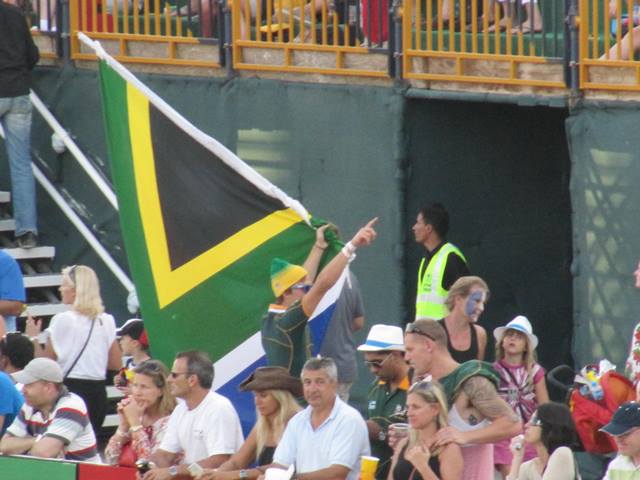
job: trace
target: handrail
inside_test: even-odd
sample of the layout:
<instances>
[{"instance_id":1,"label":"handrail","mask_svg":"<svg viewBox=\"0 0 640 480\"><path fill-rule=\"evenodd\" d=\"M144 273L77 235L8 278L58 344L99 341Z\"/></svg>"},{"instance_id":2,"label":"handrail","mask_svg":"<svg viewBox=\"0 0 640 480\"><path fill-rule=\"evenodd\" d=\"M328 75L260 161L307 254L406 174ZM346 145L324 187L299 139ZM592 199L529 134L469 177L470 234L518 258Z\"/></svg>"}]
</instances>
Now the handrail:
<instances>
[{"instance_id":1,"label":"handrail","mask_svg":"<svg viewBox=\"0 0 640 480\"><path fill-rule=\"evenodd\" d=\"M51 113L44 104L35 92L31 91L30 96L31 102L52 129L64 143L69 151L105 197L115 210L119 210L116 196L110 186L105 180L102 175L88 159L71 138L68 133Z\"/></svg>"},{"instance_id":2,"label":"handrail","mask_svg":"<svg viewBox=\"0 0 640 480\"><path fill-rule=\"evenodd\" d=\"M106 250L95 236L88 228L77 214L67 203L55 187L44 174L37 165L32 162L32 168L35 177L70 221L120 282L129 293L135 289L132 281ZM45 111L49 114L43 117L57 134L56 128L63 129L57 121L52 123L51 120L55 120L44 104L38 98L39 104L36 108L40 112ZM68 137L67 141L72 145L73 150L79 150L77 146ZM0 135L4 140L5 134L0 125ZM70 148L70 152L75 155L74 151ZM37 96L32 91L31 96ZM82 153L85 161L88 161ZM90 163L90 168L94 168ZM117 211L117 201L115 207Z\"/></svg>"},{"instance_id":3,"label":"handrail","mask_svg":"<svg viewBox=\"0 0 640 480\"><path fill-rule=\"evenodd\" d=\"M67 204L65 200L55 187L38 167L32 163L32 167L35 177L70 221L120 282L128 292L133 291L135 287L131 280L110 255L91 231L86 226L73 209Z\"/></svg>"}]
</instances>

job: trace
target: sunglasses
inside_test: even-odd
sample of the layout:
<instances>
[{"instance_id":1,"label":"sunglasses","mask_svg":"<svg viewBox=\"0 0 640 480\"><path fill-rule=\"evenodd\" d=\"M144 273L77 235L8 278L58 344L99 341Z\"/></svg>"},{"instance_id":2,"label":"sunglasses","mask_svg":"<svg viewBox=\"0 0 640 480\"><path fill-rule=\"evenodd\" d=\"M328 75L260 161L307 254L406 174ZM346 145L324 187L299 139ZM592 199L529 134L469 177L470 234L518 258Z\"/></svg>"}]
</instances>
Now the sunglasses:
<instances>
[{"instance_id":1,"label":"sunglasses","mask_svg":"<svg viewBox=\"0 0 640 480\"><path fill-rule=\"evenodd\" d=\"M311 289L311 285L307 284L300 283L292 286L291 289L299 289L304 291L304 293L306 293Z\"/></svg>"},{"instance_id":2,"label":"sunglasses","mask_svg":"<svg viewBox=\"0 0 640 480\"><path fill-rule=\"evenodd\" d=\"M530 420L530 425L533 426L539 427L542 426L542 422L537 416L533 416Z\"/></svg>"},{"instance_id":3,"label":"sunglasses","mask_svg":"<svg viewBox=\"0 0 640 480\"><path fill-rule=\"evenodd\" d=\"M435 341L434 337L427 333L423 331L413 322L407 324L405 329L405 333L408 333L420 335L428 338L433 341Z\"/></svg>"},{"instance_id":4,"label":"sunglasses","mask_svg":"<svg viewBox=\"0 0 640 480\"><path fill-rule=\"evenodd\" d=\"M374 360L365 360L365 363L367 366L380 368L390 357L392 354L390 353L383 358L384 359Z\"/></svg>"}]
</instances>

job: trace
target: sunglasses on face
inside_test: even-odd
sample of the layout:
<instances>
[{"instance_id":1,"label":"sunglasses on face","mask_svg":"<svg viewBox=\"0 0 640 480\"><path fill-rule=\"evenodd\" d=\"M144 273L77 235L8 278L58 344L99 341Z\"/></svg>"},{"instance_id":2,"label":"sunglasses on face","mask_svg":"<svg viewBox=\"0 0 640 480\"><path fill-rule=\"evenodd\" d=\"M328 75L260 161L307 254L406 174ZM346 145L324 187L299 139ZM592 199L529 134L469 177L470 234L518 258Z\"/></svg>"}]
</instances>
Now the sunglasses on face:
<instances>
[{"instance_id":1,"label":"sunglasses on face","mask_svg":"<svg viewBox=\"0 0 640 480\"><path fill-rule=\"evenodd\" d=\"M382 359L374 360L365 360L365 364L370 367L375 367L380 368L388 359L391 355L391 353L390 353Z\"/></svg>"},{"instance_id":2,"label":"sunglasses on face","mask_svg":"<svg viewBox=\"0 0 640 480\"><path fill-rule=\"evenodd\" d=\"M424 332L416 325L412 322L407 324L405 329L405 333L408 333L420 335L428 338L433 341L435 341L435 340L431 335Z\"/></svg>"},{"instance_id":3,"label":"sunglasses on face","mask_svg":"<svg viewBox=\"0 0 640 480\"><path fill-rule=\"evenodd\" d=\"M306 293L310 290L311 286L312 285L299 283L292 286L291 289L299 289L304 291L304 293Z\"/></svg>"},{"instance_id":4,"label":"sunglasses on face","mask_svg":"<svg viewBox=\"0 0 640 480\"><path fill-rule=\"evenodd\" d=\"M531 419L530 421L530 425L533 426L539 427L542 426L542 421L536 416L538 415L534 415Z\"/></svg>"}]
</instances>

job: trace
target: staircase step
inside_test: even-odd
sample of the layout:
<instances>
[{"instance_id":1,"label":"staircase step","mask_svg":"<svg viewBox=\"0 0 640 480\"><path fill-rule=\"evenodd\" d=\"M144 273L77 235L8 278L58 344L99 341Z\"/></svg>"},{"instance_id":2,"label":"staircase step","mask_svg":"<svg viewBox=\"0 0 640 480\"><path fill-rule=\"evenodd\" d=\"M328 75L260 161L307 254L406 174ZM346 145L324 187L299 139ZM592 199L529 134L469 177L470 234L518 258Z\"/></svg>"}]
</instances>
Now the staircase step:
<instances>
[{"instance_id":1,"label":"staircase step","mask_svg":"<svg viewBox=\"0 0 640 480\"><path fill-rule=\"evenodd\" d=\"M58 313L63 312L69 310L69 306L62 303L40 303L36 304L27 304L28 310L20 316L25 317L27 312L34 317L48 316L52 316Z\"/></svg>"},{"instance_id":2,"label":"staircase step","mask_svg":"<svg viewBox=\"0 0 640 480\"><path fill-rule=\"evenodd\" d=\"M9 248L3 250L18 261L22 260L41 259L52 259L55 255L55 247L49 246L44 246L40 247L35 247L30 249L16 248Z\"/></svg>"},{"instance_id":3,"label":"staircase step","mask_svg":"<svg viewBox=\"0 0 640 480\"><path fill-rule=\"evenodd\" d=\"M60 286L62 279L62 274L48 273L44 274L26 275L22 278L24 278L24 284L25 288L53 287L57 287Z\"/></svg>"},{"instance_id":4,"label":"staircase step","mask_svg":"<svg viewBox=\"0 0 640 480\"><path fill-rule=\"evenodd\" d=\"M2 219L4 220L0 220L0 232L16 231L15 230L15 220L13 219Z\"/></svg>"},{"instance_id":5,"label":"staircase step","mask_svg":"<svg viewBox=\"0 0 640 480\"><path fill-rule=\"evenodd\" d=\"M6 191L0 191L0 203L8 203L11 201L11 197L10 192Z\"/></svg>"}]
</instances>

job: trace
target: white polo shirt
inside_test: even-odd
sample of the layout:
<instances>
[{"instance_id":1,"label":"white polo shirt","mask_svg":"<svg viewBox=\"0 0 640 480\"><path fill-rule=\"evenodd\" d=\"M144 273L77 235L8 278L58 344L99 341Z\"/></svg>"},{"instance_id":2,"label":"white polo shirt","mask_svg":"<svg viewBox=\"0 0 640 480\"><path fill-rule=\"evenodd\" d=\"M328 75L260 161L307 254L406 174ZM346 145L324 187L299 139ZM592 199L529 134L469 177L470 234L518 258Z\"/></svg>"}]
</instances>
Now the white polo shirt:
<instances>
[{"instance_id":1,"label":"white polo shirt","mask_svg":"<svg viewBox=\"0 0 640 480\"><path fill-rule=\"evenodd\" d=\"M289 422L279 443L274 454L274 463L286 466L294 464L296 469L296 473L306 473L326 468L332 465L341 465L350 469L347 480L357 480L360 474L360 457L364 455L370 455L370 448L366 423L358 411L336 397L335 403L330 415L317 429L313 429L311 423L312 407L308 407L294 416Z\"/></svg>"},{"instance_id":2,"label":"white polo shirt","mask_svg":"<svg viewBox=\"0 0 640 480\"><path fill-rule=\"evenodd\" d=\"M204 459L213 455L226 454L233 454L238 451L243 442L243 436L238 416L236 411L228 399L214 392L209 392L199 405L192 410L188 409L186 402L178 404L171 415L166 432L159 448L172 453L184 453L183 464L190 464Z\"/></svg>"}]
</instances>

